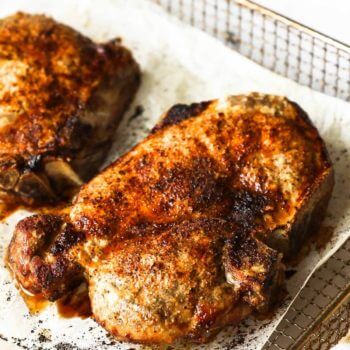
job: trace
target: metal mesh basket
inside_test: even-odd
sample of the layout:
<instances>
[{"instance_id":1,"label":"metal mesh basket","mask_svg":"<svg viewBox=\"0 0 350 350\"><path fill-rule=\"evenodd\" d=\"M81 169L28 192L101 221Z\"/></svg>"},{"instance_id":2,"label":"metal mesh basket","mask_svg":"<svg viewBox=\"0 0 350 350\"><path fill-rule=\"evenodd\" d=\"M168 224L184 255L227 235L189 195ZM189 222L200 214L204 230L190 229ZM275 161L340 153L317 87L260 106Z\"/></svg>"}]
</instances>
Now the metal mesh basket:
<instances>
[{"instance_id":1,"label":"metal mesh basket","mask_svg":"<svg viewBox=\"0 0 350 350\"><path fill-rule=\"evenodd\" d=\"M265 346L263 350L296 349L328 349L339 341L347 332L350 326L350 265L349 261L350 253L350 240L347 240L343 246L323 265L313 274L308 282L300 292L283 319Z\"/></svg>"},{"instance_id":2,"label":"metal mesh basket","mask_svg":"<svg viewBox=\"0 0 350 350\"><path fill-rule=\"evenodd\" d=\"M350 47L340 42L252 2L245 0L153 0L168 11L185 22L201 29L216 37L237 51L273 71L314 89L350 101Z\"/></svg>"},{"instance_id":3,"label":"metal mesh basket","mask_svg":"<svg viewBox=\"0 0 350 350\"><path fill-rule=\"evenodd\" d=\"M223 41L227 45L265 67L273 71L319 91L350 101L350 47L340 42L267 9L251 1L240 0L153 0L183 21L201 29ZM328 349L339 341L347 332L350 326L350 240L348 240L327 262L316 271L294 301L289 310L263 349Z\"/></svg>"}]
</instances>

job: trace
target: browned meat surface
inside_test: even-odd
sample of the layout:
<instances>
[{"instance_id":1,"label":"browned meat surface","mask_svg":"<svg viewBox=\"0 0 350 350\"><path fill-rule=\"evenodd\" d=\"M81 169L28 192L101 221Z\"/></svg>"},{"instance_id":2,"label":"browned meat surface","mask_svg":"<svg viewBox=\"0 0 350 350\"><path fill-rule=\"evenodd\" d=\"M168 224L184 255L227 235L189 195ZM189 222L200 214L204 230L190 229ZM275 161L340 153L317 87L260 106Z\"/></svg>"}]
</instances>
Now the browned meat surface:
<instances>
[{"instance_id":1,"label":"browned meat surface","mask_svg":"<svg viewBox=\"0 0 350 350\"><path fill-rule=\"evenodd\" d=\"M107 153L114 132L123 114L134 95L139 84L140 76L139 69L130 52L116 40L101 44L96 44L76 31L45 16L19 13L0 21L0 197L10 199L20 198L29 203L56 198L69 188L76 187L95 173Z\"/></svg>"},{"instance_id":2,"label":"browned meat surface","mask_svg":"<svg viewBox=\"0 0 350 350\"><path fill-rule=\"evenodd\" d=\"M83 278L87 280L94 318L117 338L148 343L168 343L184 338L194 341L205 341L220 328L229 324L235 324L254 310L265 311L269 308L283 280L282 256L288 257L298 250L309 232L317 229L323 217L333 186L333 173L324 143L306 115L297 105L281 97L258 94L249 94L187 106L177 105L168 111L151 135L81 188L67 216L37 216L26 218L18 224L8 251L9 265L18 281L33 294L40 293L53 300L64 294Z\"/></svg>"}]
</instances>

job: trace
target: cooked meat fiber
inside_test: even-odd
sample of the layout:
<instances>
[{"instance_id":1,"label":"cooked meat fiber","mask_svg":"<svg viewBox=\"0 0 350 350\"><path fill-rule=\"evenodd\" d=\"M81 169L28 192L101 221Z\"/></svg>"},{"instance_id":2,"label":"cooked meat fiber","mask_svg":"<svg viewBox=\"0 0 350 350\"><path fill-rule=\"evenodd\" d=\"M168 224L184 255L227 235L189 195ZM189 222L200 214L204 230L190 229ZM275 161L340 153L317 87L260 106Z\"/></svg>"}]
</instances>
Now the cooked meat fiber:
<instances>
[{"instance_id":1,"label":"cooked meat fiber","mask_svg":"<svg viewBox=\"0 0 350 350\"><path fill-rule=\"evenodd\" d=\"M297 252L309 232L317 229L324 215L333 188L333 172L324 143L306 115L296 104L281 97L253 93L246 96L233 96L223 99L186 106L178 105L170 109L148 137L81 188L67 216L39 215L24 219L17 226L8 250L9 264L17 281L30 292L54 300L65 294L83 279L87 279L94 318L118 339L147 343L171 343L181 338L199 342L206 341L223 326L237 323L253 311L264 312L269 309L283 281L283 265L280 260Z\"/></svg>"},{"instance_id":2,"label":"cooked meat fiber","mask_svg":"<svg viewBox=\"0 0 350 350\"><path fill-rule=\"evenodd\" d=\"M123 114L130 103L138 87L140 79L139 69L130 52L120 44L119 39L102 44L96 44L76 31L45 16L18 13L0 21L0 197L8 199L20 199L30 203L55 199L94 175L105 156L111 143L113 134Z\"/></svg>"}]
</instances>

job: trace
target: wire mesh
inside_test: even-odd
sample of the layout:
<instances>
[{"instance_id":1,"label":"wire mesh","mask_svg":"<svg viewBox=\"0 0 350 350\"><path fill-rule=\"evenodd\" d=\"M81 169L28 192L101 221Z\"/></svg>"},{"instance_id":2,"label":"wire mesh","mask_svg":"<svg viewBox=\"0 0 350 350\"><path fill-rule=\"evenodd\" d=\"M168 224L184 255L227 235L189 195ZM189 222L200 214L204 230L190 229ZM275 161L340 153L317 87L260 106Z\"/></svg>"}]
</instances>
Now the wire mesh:
<instances>
[{"instance_id":1,"label":"wire mesh","mask_svg":"<svg viewBox=\"0 0 350 350\"><path fill-rule=\"evenodd\" d=\"M153 0L165 9L185 22L203 30L219 39L232 48L263 66L273 71L318 91L350 101L350 47L342 43L256 4L251 1L243 0ZM263 350L300 349L328 349L339 341L346 333L350 326L350 238L330 259L315 272L296 298L285 316L265 346Z\"/></svg>"},{"instance_id":2,"label":"wire mesh","mask_svg":"<svg viewBox=\"0 0 350 350\"><path fill-rule=\"evenodd\" d=\"M247 0L153 0L168 11L185 22L201 29L216 37L232 48L270 70L294 80L313 89L350 101L350 47L265 8Z\"/></svg>"},{"instance_id":3,"label":"wire mesh","mask_svg":"<svg viewBox=\"0 0 350 350\"><path fill-rule=\"evenodd\" d=\"M350 240L347 240L343 246L323 265L313 274L289 309L282 321L274 332L265 346L263 350L298 349L328 349L339 341L347 332L350 326Z\"/></svg>"}]
</instances>

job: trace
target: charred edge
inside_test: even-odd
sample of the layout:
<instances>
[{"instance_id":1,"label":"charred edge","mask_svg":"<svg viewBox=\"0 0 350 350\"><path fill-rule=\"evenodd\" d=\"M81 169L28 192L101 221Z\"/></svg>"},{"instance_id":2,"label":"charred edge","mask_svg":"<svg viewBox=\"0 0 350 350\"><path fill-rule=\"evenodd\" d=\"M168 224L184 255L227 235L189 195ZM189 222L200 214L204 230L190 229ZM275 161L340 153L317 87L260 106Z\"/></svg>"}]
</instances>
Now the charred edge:
<instances>
[{"instance_id":1,"label":"charred edge","mask_svg":"<svg viewBox=\"0 0 350 350\"><path fill-rule=\"evenodd\" d=\"M50 253L56 256L63 253L67 251L78 243L83 240L84 236L83 234L75 230L71 224L67 223L64 228L62 232L58 235L53 243L50 248Z\"/></svg>"},{"instance_id":2,"label":"charred edge","mask_svg":"<svg viewBox=\"0 0 350 350\"><path fill-rule=\"evenodd\" d=\"M211 101L206 101L199 103L195 103L188 105L182 104L178 104L172 107L166 114L163 120L152 129L151 134L152 134L168 126L174 125L178 124L184 120L197 116L202 112L210 105Z\"/></svg>"},{"instance_id":3,"label":"charred edge","mask_svg":"<svg viewBox=\"0 0 350 350\"><path fill-rule=\"evenodd\" d=\"M303 120L314 128L316 127L313 124L313 123L307 113L295 102L288 99L286 99L290 105L292 105L295 110L296 110L298 118L299 117Z\"/></svg>"},{"instance_id":4,"label":"charred edge","mask_svg":"<svg viewBox=\"0 0 350 350\"><path fill-rule=\"evenodd\" d=\"M237 269L241 269L245 262L249 262L249 265L255 265L262 264L269 271L277 259L278 255L278 252L267 247L266 248L269 252L268 254L261 251L263 244L259 242L259 241L248 234L240 232L237 232L229 242L229 257L230 261Z\"/></svg>"},{"instance_id":5,"label":"charred edge","mask_svg":"<svg viewBox=\"0 0 350 350\"><path fill-rule=\"evenodd\" d=\"M49 214L45 214L39 215L37 214L30 217L31 220L26 218L20 221L19 222L16 227L16 230L27 232L32 232L36 231L43 232L57 232L61 226L63 222L63 220L61 216Z\"/></svg>"}]
</instances>

